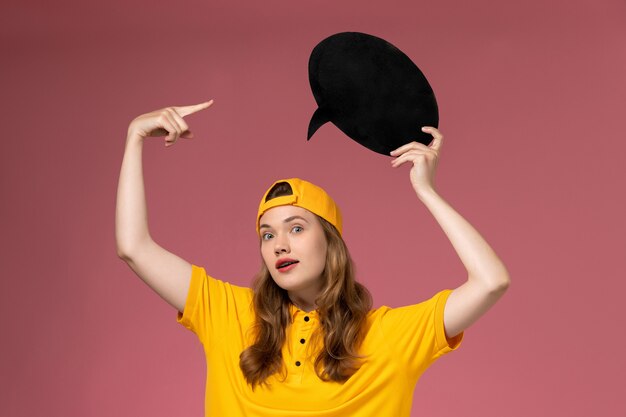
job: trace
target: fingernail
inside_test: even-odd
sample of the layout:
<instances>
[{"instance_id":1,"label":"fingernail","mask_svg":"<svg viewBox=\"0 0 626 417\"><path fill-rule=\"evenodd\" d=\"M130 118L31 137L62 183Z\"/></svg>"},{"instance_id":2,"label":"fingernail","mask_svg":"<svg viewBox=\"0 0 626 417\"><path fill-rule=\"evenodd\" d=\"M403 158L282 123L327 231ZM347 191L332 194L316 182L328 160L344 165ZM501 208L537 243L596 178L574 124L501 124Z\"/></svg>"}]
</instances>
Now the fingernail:
<instances>
[{"instance_id":1,"label":"fingernail","mask_svg":"<svg viewBox=\"0 0 626 417\"><path fill-rule=\"evenodd\" d=\"M427 130L427 127L422 127L421 130L423 131Z\"/></svg>"}]
</instances>

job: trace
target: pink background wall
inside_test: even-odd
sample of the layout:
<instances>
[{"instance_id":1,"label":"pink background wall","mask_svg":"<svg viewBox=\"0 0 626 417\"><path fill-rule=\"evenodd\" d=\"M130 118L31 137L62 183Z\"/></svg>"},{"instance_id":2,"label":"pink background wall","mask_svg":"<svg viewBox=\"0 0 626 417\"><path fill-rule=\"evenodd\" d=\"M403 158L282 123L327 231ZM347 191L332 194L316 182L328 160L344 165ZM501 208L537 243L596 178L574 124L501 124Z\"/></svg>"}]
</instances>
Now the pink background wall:
<instances>
[{"instance_id":1,"label":"pink background wall","mask_svg":"<svg viewBox=\"0 0 626 417\"><path fill-rule=\"evenodd\" d=\"M427 75L438 99L445 142L436 182L440 193L478 229L507 264L513 281L508 293L484 318L467 331L463 347L434 364L416 385L413 416L623 416L626 412L624 397L624 292L626 235L624 109L626 94L626 3L622 1L402 1L365 3L358 1L202 1L153 2L135 0L106 2L3 2L0 14L2 118L1 183L1 296L0 416L202 416L205 369L203 351L195 336L176 323L176 312L145 285L116 254L114 235L115 196L127 125L136 115L159 108L216 99L213 108L187 119L197 138L166 149L156 138L144 146L144 171L152 235L161 245L224 280L246 286L260 263L253 224L259 197L274 179L296 175L321 184L335 197L345 213L345 236L358 268L359 278L374 293L375 305L399 306L423 301L441 288L453 288L465 282L465 271L442 231L411 191L407 165L394 171L387 158L360 147L328 123L306 144L306 129L315 105L308 83L307 64L310 51L323 38L341 31L360 31L383 37L404 51Z\"/></svg>"}]
</instances>

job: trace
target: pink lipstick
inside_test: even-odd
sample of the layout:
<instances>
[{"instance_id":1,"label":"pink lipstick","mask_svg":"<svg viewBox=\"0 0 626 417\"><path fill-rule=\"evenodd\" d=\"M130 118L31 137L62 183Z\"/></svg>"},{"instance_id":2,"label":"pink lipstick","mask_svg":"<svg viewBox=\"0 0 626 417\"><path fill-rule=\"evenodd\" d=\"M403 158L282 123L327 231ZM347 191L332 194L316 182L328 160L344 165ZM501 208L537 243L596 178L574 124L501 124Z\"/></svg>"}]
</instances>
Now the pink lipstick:
<instances>
[{"instance_id":1,"label":"pink lipstick","mask_svg":"<svg viewBox=\"0 0 626 417\"><path fill-rule=\"evenodd\" d=\"M277 261L275 265L278 271L283 272L289 271L295 267L299 261L293 259L287 258L282 258Z\"/></svg>"}]
</instances>

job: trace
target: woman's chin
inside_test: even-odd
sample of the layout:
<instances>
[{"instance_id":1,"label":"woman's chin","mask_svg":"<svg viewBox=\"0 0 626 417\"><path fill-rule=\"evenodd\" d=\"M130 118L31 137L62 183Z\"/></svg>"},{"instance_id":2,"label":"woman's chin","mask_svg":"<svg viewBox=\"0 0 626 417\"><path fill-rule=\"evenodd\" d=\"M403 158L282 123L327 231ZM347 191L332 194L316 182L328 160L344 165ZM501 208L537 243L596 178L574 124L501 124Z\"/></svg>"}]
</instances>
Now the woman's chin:
<instances>
[{"instance_id":1,"label":"woman's chin","mask_svg":"<svg viewBox=\"0 0 626 417\"><path fill-rule=\"evenodd\" d=\"M284 276L279 279L274 278L274 282L281 288L286 291L290 292L299 291L305 289L307 285L295 279L291 279Z\"/></svg>"}]
</instances>

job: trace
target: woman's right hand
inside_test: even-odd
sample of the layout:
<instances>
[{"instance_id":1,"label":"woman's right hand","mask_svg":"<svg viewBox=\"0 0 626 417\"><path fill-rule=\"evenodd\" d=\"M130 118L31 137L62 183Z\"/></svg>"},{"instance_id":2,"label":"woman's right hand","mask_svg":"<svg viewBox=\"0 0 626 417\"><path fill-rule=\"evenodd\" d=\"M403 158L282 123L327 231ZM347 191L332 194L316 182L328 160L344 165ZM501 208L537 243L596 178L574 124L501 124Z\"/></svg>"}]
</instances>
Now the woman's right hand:
<instances>
[{"instance_id":1,"label":"woman's right hand","mask_svg":"<svg viewBox=\"0 0 626 417\"><path fill-rule=\"evenodd\" d=\"M183 118L194 113L207 108L212 105L213 100L199 104L187 106L180 106L168 107L141 115L132 120L128 129L128 136L138 138L142 140L147 137L151 137L166 136L165 141L165 147L170 146L174 144L179 137L186 138L192 138L193 134L189 129Z\"/></svg>"}]
</instances>

